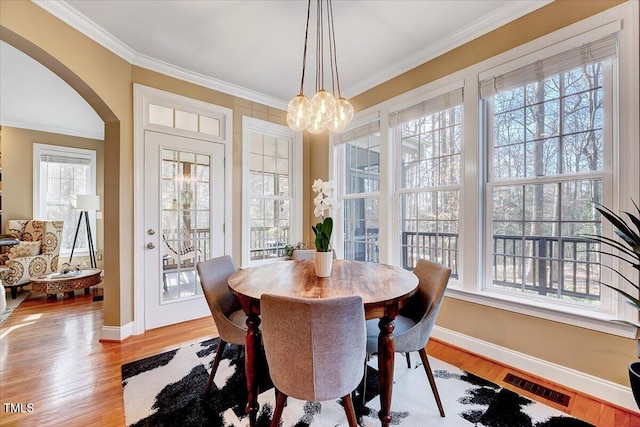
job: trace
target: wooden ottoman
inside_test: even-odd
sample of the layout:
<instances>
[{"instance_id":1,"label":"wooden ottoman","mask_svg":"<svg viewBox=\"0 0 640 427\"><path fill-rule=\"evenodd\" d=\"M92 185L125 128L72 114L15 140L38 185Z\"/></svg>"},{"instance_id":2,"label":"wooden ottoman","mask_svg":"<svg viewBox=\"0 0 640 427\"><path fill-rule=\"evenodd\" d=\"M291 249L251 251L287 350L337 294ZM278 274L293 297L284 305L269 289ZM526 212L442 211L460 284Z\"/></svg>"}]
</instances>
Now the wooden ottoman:
<instances>
[{"instance_id":1,"label":"wooden ottoman","mask_svg":"<svg viewBox=\"0 0 640 427\"><path fill-rule=\"evenodd\" d=\"M98 269L86 269L66 274L58 273L54 273L32 279L31 283L32 293L45 293L49 295L54 295L58 293L66 293L71 298L76 290L84 289L85 294L89 294L89 288L102 282L100 276L102 270Z\"/></svg>"}]
</instances>

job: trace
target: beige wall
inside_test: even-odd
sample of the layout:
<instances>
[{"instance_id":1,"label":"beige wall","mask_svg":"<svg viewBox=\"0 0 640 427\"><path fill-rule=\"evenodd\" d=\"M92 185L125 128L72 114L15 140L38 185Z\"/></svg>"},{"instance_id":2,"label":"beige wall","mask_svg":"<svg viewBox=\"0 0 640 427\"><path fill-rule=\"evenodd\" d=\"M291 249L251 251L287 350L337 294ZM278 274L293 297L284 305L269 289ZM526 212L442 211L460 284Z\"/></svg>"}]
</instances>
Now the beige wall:
<instances>
[{"instance_id":1,"label":"beige wall","mask_svg":"<svg viewBox=\"0 0 640 427\"><path fill-rule=\"evenodd\" d=\"M115 326L124 325L132 320L132 241L124 236L132 236L132 128L131 65L54 17L29 1L1 1L0 6L0 38L38 61L58 75L86 99L105 123L104 166L107 182L104 188L104 227L110 231L104 237L104 265L106 274L103 283L105 296L104 307L104 325ZM5 163L12 160L5 158Z\"/></svg>"},{"instance_id":2,"label":"beige wall","mask_svg":"<svg viewBox=\"0 0 640 427\"><path fill-rule=\"evenodd\" d=\"M627 364L636 357L637 341L594 331L446 297L436 324L446 328L491 343L621 384L628 385ZM351 100L357 112L513 48L614 6L625 1L586 1L558 0L552 3L433 60L419 66L356 97Z\"/></svg>"},{"instance_id":3,"label":"beige wall","mask_svg":"<svg viewBox=\"0 0 640 427\"><path fill-rule=\"evenodd\" d=\"M4 230L6 221L10 219L28 219L33 218L33 144L36 143L96 150L96 191L103 199L104 181L104 144L102 140L98 140L2 126L2 135L3 175L3 195L2 230ZM101 255L104 251L103 243L104 239L102 220L97 220L95 233L97 244L97 250ZM103 262L98 261L100 268ZM66 261L62 257L61 262Z\"/></svg>"}]
</instances>

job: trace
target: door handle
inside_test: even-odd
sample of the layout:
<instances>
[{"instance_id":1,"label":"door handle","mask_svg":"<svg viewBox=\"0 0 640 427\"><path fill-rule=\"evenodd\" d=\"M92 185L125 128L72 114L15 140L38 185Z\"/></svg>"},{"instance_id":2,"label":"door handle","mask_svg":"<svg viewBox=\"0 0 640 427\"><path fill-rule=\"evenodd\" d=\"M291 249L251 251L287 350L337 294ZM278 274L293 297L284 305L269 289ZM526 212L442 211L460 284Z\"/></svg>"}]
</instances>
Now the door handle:
<instances>
[{"instance_id":1,"label":"door handle","mask_svg":"<svg viewBox=\"0 0 640 427\"><path fill-rule=\"evenodd\" d=\"M147 230L147 234L152 236L153 235L155 234L155 230L154 230L150 228L150 229Z\"/></svg>"},{"instance_id":2,"label":"door handle","mask_svg":"<svg viewBox=\"0 0 640 427\"><path fill-rule=\"evenodd\" d=\"M145 246L149 249L154 249L155 247L154 243L150 242Z\"/></svg>"}]
</instances>

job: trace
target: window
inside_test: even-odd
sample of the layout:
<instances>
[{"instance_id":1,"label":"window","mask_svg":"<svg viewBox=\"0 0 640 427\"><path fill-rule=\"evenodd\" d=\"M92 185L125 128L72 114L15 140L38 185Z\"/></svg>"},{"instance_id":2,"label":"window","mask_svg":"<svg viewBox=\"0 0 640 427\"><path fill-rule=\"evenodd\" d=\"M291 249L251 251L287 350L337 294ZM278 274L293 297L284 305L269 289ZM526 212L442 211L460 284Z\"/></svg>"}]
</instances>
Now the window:
<instances>
[{"instance_id":1,"label":"window","mask_svg":"<svg viewBox=\"0 0 640 427\"><path fill-rule=\"evenodd\" d=\"M181 130L204 134L209 136L218 137L223 137L223 129L224 115L215 116L210 111L209 113L212 117L207 116L203 114L199 114L150 103L148 106L148 124L168 127Z\"/></svg>"},{"instance_id":2,"label":"window","mask_svg":"<svg viewBox=\"0 0 640 427\"><path fill-rule=\"evenodd\" d=\"M491 280L485 284L487 290L514 292L526 296L553 298L561 301L597 306L601 300L599 256L591 251L596 246L583 235L601 233L600 217L593 203L605 203L602 195L614 192L607 160L611 158L612 134L613 79L616 53L616 39L614 35L547 58L481 82L481 94L485 100L489 138L488 151L488 182L486 192L487 215L492 231L489 239Z\"/></svg>"},{"instance_id":3,"label":"window","mask_svg":"<svg viewBox=\"0 0 640 427\"><path fill-rule=\"evenodd\" d=\"M452 277L458 278L460 196L462 179L461 172L462 140L462 88L461 88L391 114L390 122L393 127L398 154L396 191L399 202L400 257L403 269L413 269L419 259L426 259L444 264L452 269Z\"/></svg>"},{"instance_id":4,"label":"window","mask_svg":"<svg viewBox=\"0 0 640 427\"><path fill-rule=\"evenodd\" d=\"M363 124L375 116L380 132L373 136L340 134L331 137L338 141L330 153L331 167L343 200L340 233L333 233L336 247L345 251L344 258L352 258L364 233L350 235L349 225L365 222L364 207L350 201L375 199L378 205L376 250L379 262L412 269L418 259L430 259L450 266L453 275L447 290L449 297L627 337L635 336L635 331L609 319L637 320L637 313L600 281L633 292L633 287L617 279L607 266L631 275L636 273L612 256L598 257L584 235L598 233L615 238L613 227L597 215L593 202L600 202L617 213L633 209L640 190L640 173L638 169L639 123L637 27L622 24L638 17L626 4L457 71L357 113L356 120ZM371 146L378 155L374 169L358 160ZM375 175L376 189L370 185L360 192L349 184L361 177L371 180Z\"/></svg>"},{"instance_id":5,"label":"window","mask_svg":"<svg viewBox=\"0 0 640 427\"><path fill-rule=\"evenodd\" d=\"M40 144L34 144L34 204L33 215L34 219L49 220L64 220L62 238L61 253L67 254L71 252L76 229L78 225L79 211L72 210L69 201L72 194L96 194L96 152L92 150ZM89 250L84 222L81 222L74 254L87 255ZM95 231L95 212L89 212L90 225ZM96 248L95 233L92 233L94 247Z\"/></svg>"},{"instance_id":6,"label":"window","mask_svg":"<svg viewBox=\"0 0 640 427\"><path fill-rule=\"evenodd\" d=\"M336 237L336 242L342 237L343 259L379 262L379 227L380 155L380 135L379 120L363 125L335 136L336 149L340 154L341 180L338 184L338 193L342 207L342 236Z\"/></svg>"},{"instance_id":7,"label":"window","mask_svg":"<svg viewBox=\"0 0 640 427\"><path fill-rule=\"evenodd\" d=\"M300 241L302 214L301 202L302 196L301 151L301 134L294 132L287 127L243 116L243 265L250 265L284 258L284 246Z\"/></svg>"}]
</instances>

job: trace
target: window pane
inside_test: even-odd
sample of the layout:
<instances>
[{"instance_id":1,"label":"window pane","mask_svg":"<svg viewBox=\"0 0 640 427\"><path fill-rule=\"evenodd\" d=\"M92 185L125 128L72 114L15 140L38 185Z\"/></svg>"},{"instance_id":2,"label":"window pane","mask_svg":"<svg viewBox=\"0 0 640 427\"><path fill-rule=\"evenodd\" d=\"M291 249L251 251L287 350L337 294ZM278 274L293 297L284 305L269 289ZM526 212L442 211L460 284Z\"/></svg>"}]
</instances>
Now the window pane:
<instances>
[{"instance_id":1,"label":"window pane","mask_svg":"<svg viewBox=\"0 0 640 427\"><path fill-rule=\"evenodd\" d=\"M204 116L200 116L200 132L214 136L221 136L220 125L220 119L212 118Z\"/></svg>"},{"instance_id":2,"label":"window pane","mask_svg":"<svg viewBox=\"0 0 640 427\"><path fill-rule=\"evenodd\" d=\"M584 66L496 95L494 99L493 181L498 182L516 178L557 177L561 179L543 183L532 182L515 185L493 185L492 190L492 219L493 227L492 260L493 288L549 297L586 304L598 304L600 299L600 270L595 255L589 251L595 247L584 235L600 233L600 219L593 203L602 201L603 181L600 177L571 179L570 175L576 173L588 176L604 168L603 117L603 62Z\"/></svg>"},{"instance_id":3,"label":"window pane","mask_svg":"<svg viewBox=\"0 0 640 427\"><path fill-rule=\"evenodd\" d=\"M198 130L198 115L196 114L186 112L179 110L175 110L175 128L187 130L197 132Z\"/></svg>"},{"instance_id":4,"label":"window pane","mask_svg":"<svg viewBox=\"0 0 640 427\"><path fill-rule=\"evenodd\" d=\"M354 135L354 139L343 144L345 152L344 172L342 176L344 180L342 187L346 195L361 195L362 197L350 198L342 200L343 218L343 254L345 259L378 262L379 258L378 240L379 236L379 199L377 195L369 197L368 193L376 193L380 190L379 181L380 159L380 138L378 130L373 132L360 135Z\"/></svg>"},{"instance_id":5,"label":"window pane","mask_svg":"<svg viewBox=\"0 0 640 427\"><path fill-rule=\"evenodd\" d=\"M43 148L33 152L39 159L40 182L46 187L39 187L38 191L40 203L40 212L36 213L36 217L48 220L64 220L64 225L62 234L61 251L71 251L78 222L79 212L71 208L69 200L73 194L89 194L95 191L89 187L90 182L95 182L95 172L91 166L91 155L86 154L86 150L65 149L65 151L59 151L54 148L50 150ZM75 247L76 251L81 250L88 250L88 243L84 220L78 232L78 239Z\"/></svg>"},{"instance_id":6,"label":"window pane","mask_svg":"<svg viewBox=\"0 0 640 427\"><path fill-rule=\"evenodd\" d=\"M379 214L378 197L369 197L365 198L349 199L344 201L343 207L344 233L344 259L377 262L379 261L378 245L379 227L378 216Z\"/></svg>"},{"instance_id":7,"label":"window pane","mask_svg":"<svg viewBox=\"0 0 640 427\"><path fill-rule=\"evenodd\" d=\"M459 225L458 217L459 211L459 191L455 190L448 191L428 191L411 194L403 194L400 199L402 216L401 227L401 249L403 268L412 270L419 259L426 259L446 265L452 269L452 277L458 277L458 251Z\"/></svg>"},{"instance_id":8,"label":"window pane","mask_svg":"<svg viewBox=\"0 0 640 427\"><path fill-rule=\"evenodd\" d=\"M444 264L452 269L452 277L458 278L459 198L459 187L462 178L461 165L462 129L462 106L456 106L400 125L401 147L400 168L401 172L400 187L412 192L400 194L400 245L402 266L407 269L413 269L419 259L426 259Z\"/></svg>"},{"instance_id":9,"label":"window pane","mask_svg":"<svg viewBox=\"0 0 640 427\"><path fill-rule=\"evenodd\" d=\"M251 132L249 138L249 169L250 191L252 196L249 214L250 236L250 260L258 260L272 258L279 258L284 256L284 247L290 243L289 236L291 217L291 205L292 201L289 185L289 176L291 169L291 160L288 155L291 151L291 140L262 134L257 132Z\"/></svg>"},{"instance_id":10,"label":"window pane","mask_svg":"<svg viewBox=\"0 0 640 427\"><path fill-rule=\"evenodd\" d=\"M164 126L173 127L173 109L152 104L149 104L149 122L152 124L156 124Z\"/></svg>"}]
</instances>

